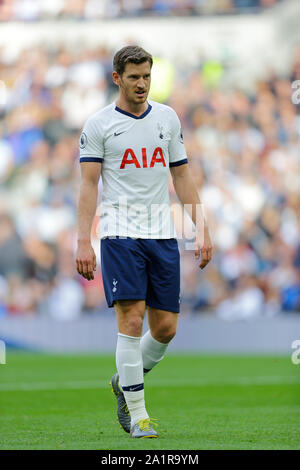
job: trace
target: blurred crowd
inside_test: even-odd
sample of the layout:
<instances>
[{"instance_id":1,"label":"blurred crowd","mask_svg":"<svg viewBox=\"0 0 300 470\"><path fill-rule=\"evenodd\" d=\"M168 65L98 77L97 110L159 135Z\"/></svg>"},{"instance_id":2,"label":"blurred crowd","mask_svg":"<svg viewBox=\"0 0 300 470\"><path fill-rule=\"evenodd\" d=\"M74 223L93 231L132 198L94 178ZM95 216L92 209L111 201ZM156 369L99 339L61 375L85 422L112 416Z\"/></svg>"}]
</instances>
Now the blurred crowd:
<instances>
[{"instance_id":1,"label":"blurred crowd","mask_svg":"<svg viewBox=\"0 0 300 470\"><path fill-rule=\"evenodd\" d=\"M53 0L49 1L43 0L0 0L0 21L8 21L12 20L27 21L31 21L48 19L68 19L89 20L94 19L152 15L191 15L214 14L229 14L249 12L249 10L258 11L262 8L271 7L280 0L74 0Z\"/></svg>"},{"instance_id":2,"label":"blurred crowd","mask_svg":"<svg viewBox=\"0 0 300 470\"><path fill-rule=\"evenodd\" d=\"M248 318L259 315L273 316L282 311L300 311L300 174L300 120L297 106L291 103L291 81L300 79L300 48L295 51L292 68L287 76L279 77L272 71L265 80L256 83L250 95L237 86L224 89L222 78L227 74L224 67L214 81L207 80L207 64L199 63L188 71L178 63L167 103L175 109L181 119L189 161L210 226L214 250L213 260L202 272L199 268L192 249L187 249L187 240L180 240L182 281L181 294L182 314L187 314L210 311L225 319ZM4 61L4 50L0 51L0 225L0 315L51 315L61 319L77 318L82 312L93 314L107 311L99 266L98 211L93 224L93 244L98 260L98 268L94 281L88 282L77 274L75 264L76 238L77 234L76 217L80 178L78 140L83 124L88 116L113 100L118 92L111 79L113 51L100 47L80 53L60 47L56 50L41 48L25 50L13 61ZM182 215L170 177L171 200L176 228L180 228Z\"/></svg>"}]
</instances>

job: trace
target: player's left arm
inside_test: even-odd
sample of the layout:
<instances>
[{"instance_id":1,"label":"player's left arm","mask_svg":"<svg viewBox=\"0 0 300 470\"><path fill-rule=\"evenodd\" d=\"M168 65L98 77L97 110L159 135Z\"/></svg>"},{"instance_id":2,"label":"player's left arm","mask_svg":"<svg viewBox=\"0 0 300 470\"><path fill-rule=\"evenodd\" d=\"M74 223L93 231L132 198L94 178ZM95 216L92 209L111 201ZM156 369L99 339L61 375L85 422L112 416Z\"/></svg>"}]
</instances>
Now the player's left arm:
<instances>
[{"instance_id":1,"label":"player's left arm","mask_svg":"<svg viewBox=\"0 0 300 470\"><path fill-rule=\"evenodd\" d=\"M201 262L199 266L202 270L206 266L211 259L212 255L212 246L207 223L204 216L203 209L197 190L188 165L188 160L183 138L180 120L174 110L169 110L170 133L169 152L169 165L176 193L181 203L186 207L187 211L191 217L196 229L195 250L195 255L198 260L200 257L200 251L202 256Z\"/></svg>"},{"instance_id":2,"label":"player's left arm","mask_svg":"<svg viewBox=\"0 0 300 470\"><path fill-rule=\"evenodd\" d=\"M208 264L212 257L212 251L213 247L211 242L208 225L204 215L203 209L196 186L193 179L189 167L187 163L176 166L169 167L172 177L175 190L178 197L183 206L187 205L188 211L196 228L195 251L195 255L198 260L200 256L201 251L201 262L199 266L202 269Z\"/></svg>"}]
</instances>

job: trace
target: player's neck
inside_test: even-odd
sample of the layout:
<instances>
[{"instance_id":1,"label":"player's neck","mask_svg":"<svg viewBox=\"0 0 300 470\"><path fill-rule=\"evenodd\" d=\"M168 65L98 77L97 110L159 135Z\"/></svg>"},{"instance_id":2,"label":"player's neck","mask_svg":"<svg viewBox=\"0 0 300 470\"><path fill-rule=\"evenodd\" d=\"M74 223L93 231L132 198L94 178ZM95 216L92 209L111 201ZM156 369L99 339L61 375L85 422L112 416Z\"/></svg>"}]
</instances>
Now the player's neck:
<instances>
[{"instance_id":1,"label":"player's neck","mask_svg":"<svg viewBox=\"0 0 300 470\"><path fill-rule=\"evenodd\" d=\"M143 103L132 103L127 101L121 97L119 97L119 98L116 102L116 106L122 110L132 114L138 116L142 115L148 108L148 102L146 101Z\"/></svg>"}]
</instances>

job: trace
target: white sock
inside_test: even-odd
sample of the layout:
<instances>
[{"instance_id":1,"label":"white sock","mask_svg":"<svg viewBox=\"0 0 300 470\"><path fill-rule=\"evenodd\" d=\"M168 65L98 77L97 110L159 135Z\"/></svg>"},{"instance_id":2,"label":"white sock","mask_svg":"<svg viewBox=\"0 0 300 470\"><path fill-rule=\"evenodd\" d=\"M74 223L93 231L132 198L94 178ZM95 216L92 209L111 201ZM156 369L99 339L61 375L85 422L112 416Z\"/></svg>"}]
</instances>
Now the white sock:
<instances>
[{"instance_id":1,"label":"white sock","mask_svg":"<svg viewBox=\"0 0 300 470\"><path fill-rule=\"evenodd\" d=\"M131 426L138 422L139 420L149 418L149 416L145 408L144 391L143 365L140 344L141 337L133 337L118 333L118 336L116 352L116 363L119 376L119 382L122 388L131 418Z\"/></svg>"},{"instance_id":2,"label":"white sock","mask_svg":"<svg viewBox=\"0 0 300 470\"><path fill-rule=\"evenodd\" d=\"M148 372L157 364L164 358L164 354L169 344L170 343L163 343L159 342L153 338L149 329L143 336L141 340L141 348L143 364L144 373Z\"/></svg>"}]
</instances>

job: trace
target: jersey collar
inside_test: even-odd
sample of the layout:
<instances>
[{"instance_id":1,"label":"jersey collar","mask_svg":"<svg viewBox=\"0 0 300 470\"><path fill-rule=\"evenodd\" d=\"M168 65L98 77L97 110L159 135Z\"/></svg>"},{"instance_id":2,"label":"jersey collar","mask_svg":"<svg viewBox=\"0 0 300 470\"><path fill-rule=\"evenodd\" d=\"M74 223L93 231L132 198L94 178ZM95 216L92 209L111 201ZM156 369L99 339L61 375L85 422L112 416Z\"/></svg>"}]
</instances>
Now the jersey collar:
<instances>
[{"instance_id":1,"label":"jersey collar","mask_svg":"<svg viewBox=\"0 0 300 470\"><path fill-rule=\"evenodd\" d=\"M152 107L148 102L148 108L146 110L142 115L138 116L135 115L120 108L116 106L115 105L115 110L127 116L131 117L135 119L142 119L147 115L148 115L152 108Z\"/></svg>"}]
</instances>

